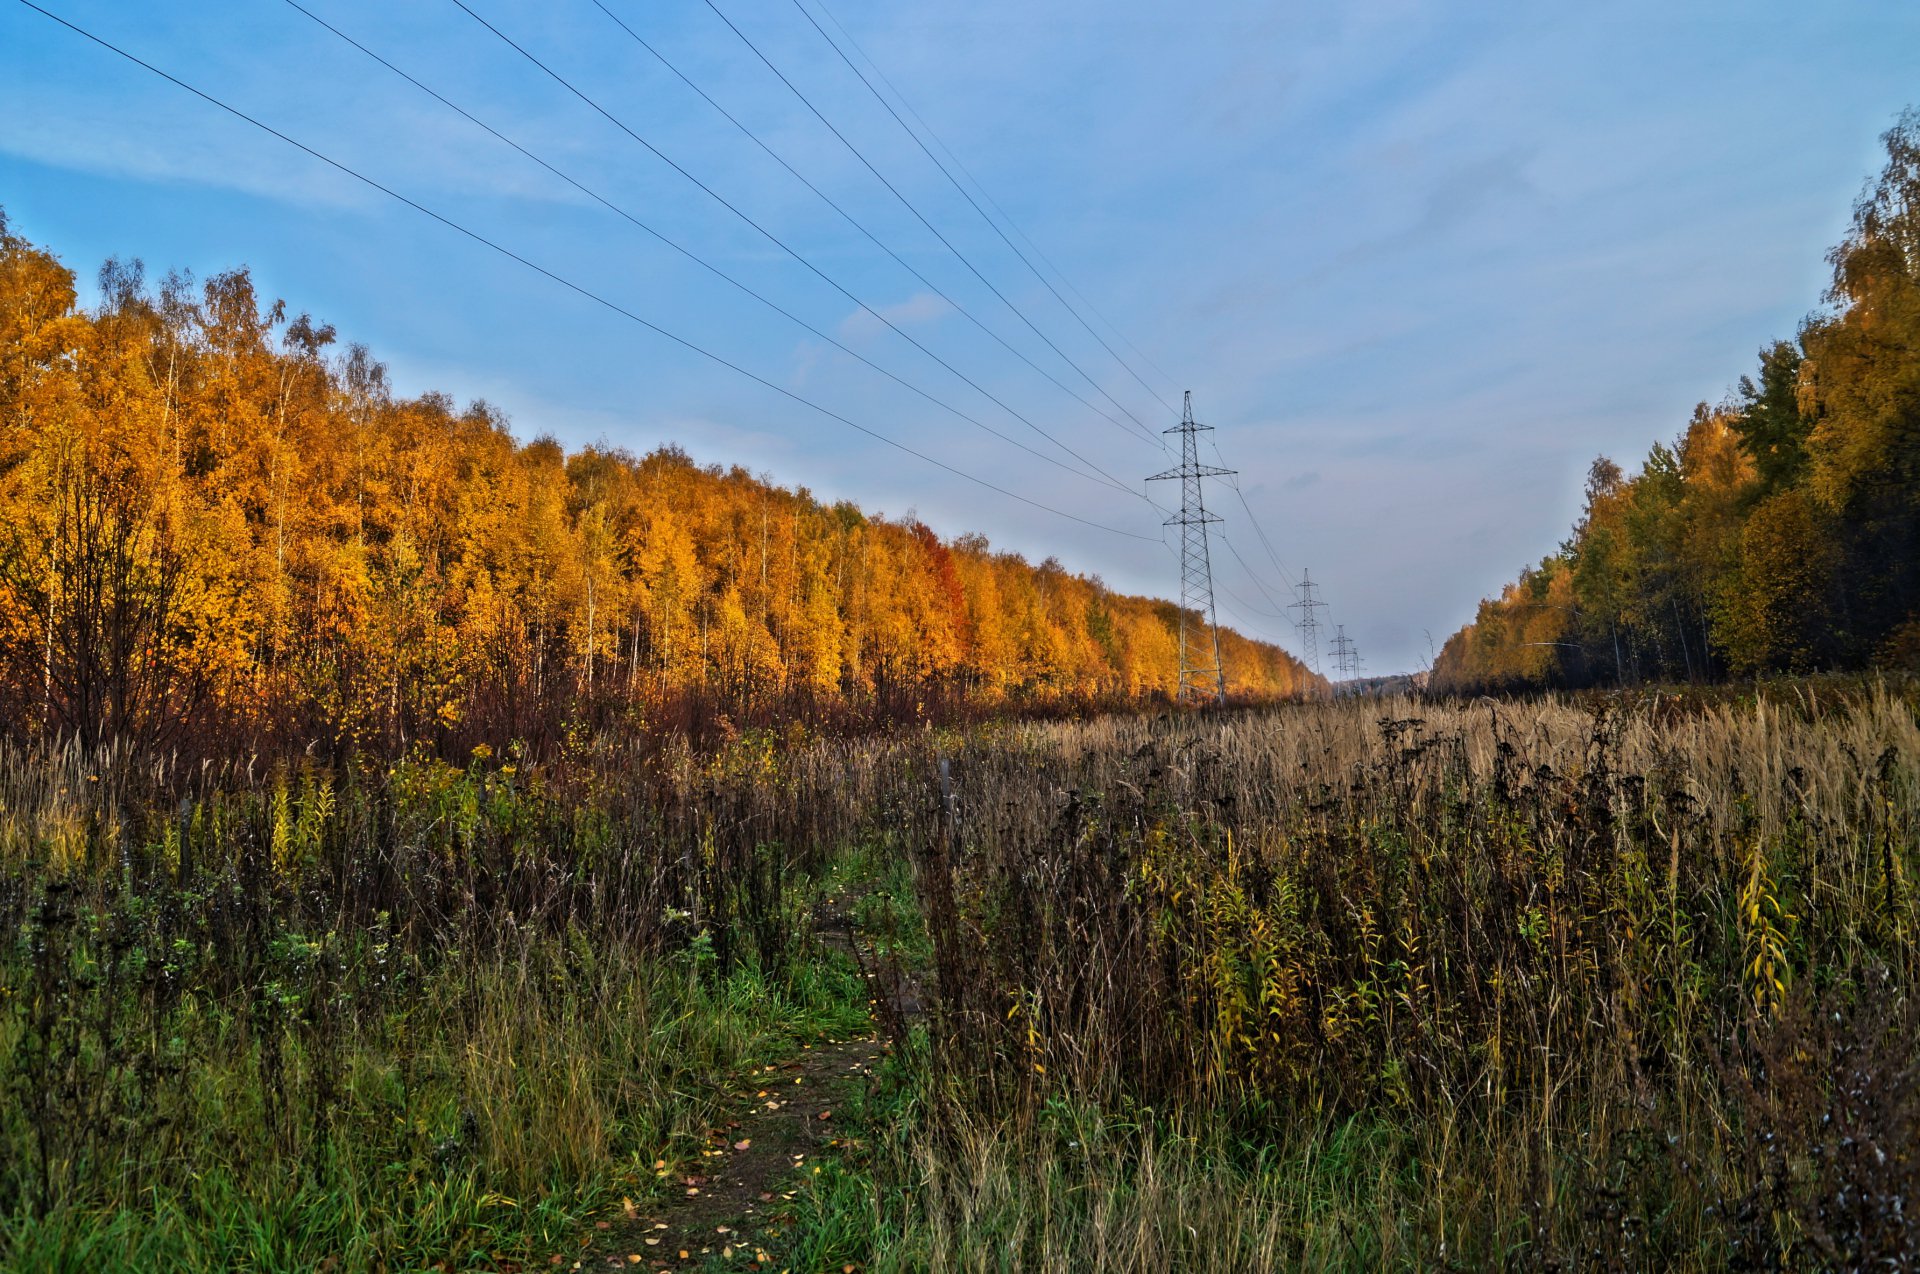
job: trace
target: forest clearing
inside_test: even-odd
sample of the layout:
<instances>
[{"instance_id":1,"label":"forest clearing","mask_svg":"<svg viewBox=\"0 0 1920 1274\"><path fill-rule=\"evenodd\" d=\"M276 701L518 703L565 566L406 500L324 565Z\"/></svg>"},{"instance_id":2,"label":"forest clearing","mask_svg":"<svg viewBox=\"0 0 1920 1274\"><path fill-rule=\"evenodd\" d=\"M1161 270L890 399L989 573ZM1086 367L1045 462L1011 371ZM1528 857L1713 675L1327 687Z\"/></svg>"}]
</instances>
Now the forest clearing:
<instances>
[{"instance_id":1,"label":"forest clearing","mask_svg":"<svg viewBox=\"0 0 1920 1274\"><path fill-rule=\"evenodd\" d=\"M1546 7L990 1L278 0L247 6L0 2L0 1274L368 1274L633 1270L763 1274L1568 1270L1831 1271L1920 1269L1920 112L1910 102L1920 6L1719 0Z\"/></svg>"},{"instance_id":2,"label":"forest clearing","mask_svg":"<svg viewBox=\"0 0 1920 1274\"><path fill-rule=\"evenodd\" d=\"M237 765L193 773L178 805L152 801L183 777L80 752L4 764L6 991L5 1247L22 1269L387 1268L1023 1269L1550 1265L1613 1268L1857 1267L1911 1250L1919 1115L1914 1054L1920 734L1913 683L1875 681L1515 704L1361 701L791 743L749 735L713 755L632 767L617 747L527 767L413 757L388 768ZM776 1134L781 1166L683 1258L685 1202ZM799 1120L742 1133L741 1110L791 1100ZM844 1074L790 1070L814 1046Z\"/></svg>"}]
</instances>

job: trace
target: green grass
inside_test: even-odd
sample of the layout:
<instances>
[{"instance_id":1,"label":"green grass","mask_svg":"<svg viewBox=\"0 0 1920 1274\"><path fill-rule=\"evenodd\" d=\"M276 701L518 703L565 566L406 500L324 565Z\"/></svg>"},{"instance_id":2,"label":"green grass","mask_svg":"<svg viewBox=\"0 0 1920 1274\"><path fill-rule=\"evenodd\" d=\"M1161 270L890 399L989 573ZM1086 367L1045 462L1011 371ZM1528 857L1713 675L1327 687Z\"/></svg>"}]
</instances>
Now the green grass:
<instances>
[{"instance_id":1,"label":"green grass","mask_svg":"<svg viewBox=\"0 0 1920 1274\"><path fill-rule=\"evenodd\" d=\"M968 1271L1490 1267L1845 1268L1912 1247L1917 1101L1920 731L1911 689L1870 688L1787 704L1320 704L1285 712L1032 726L953 741L958 820L937 812L930 738L805 749L732 777L701 768L634 792L612 771L583 786L413 762L381 777L270 783L143 825L76 770L0 767L0 1264L17 1269L459 1269L577 1254L596 1214L657 1189L654 1162L693 1163L736 1078L807 1043L886 1028L892 1052L871 1087L834 1104L839 1143L800 1173L774 1268ZM870 1011L863 967L926 1012Z\"/></svg>"},{"instance_id":2,"label":"green grass","mask_svg":"<svg viewBox=\"0 0 1920 1274\"><path fill-rule=\"evenodd\" d=\"M868 1098L845 1103L844 1147L796 1178L794 1239L777 1257L795 1269L835 1269L848 1262L873 1271L1151 1269L1371 1268L1408 1262L1420 1183L1406 1133L1388 1123L1307 1113L1287 1140L1236 1137L1222 1121L1163 1120L1146 1111L1123 1117L1084 1103L1055 1102L1030 1126L979 1117L942 1099L923 1054L890 1061Z\"/></svg>"},{"instance_id":3,"label":"green grass","mask_svg":"<svg viewBox=\"0 0 1920 1274\"><path fill-rule=\"evenodd\" d=\"M604 972L584 995L537 998L507 969L479 988L468 1008L479 1029L459 1031L431 986L401 1014L345 1043L347 1073L326 1137L277 1148L263 1139L257 1053L235 1040L233 1026L208 1027L186 1043L196 1062L192 1085L166 1101L166 1121L185 1130L164 1140L178 1172L147 1165L146 1185L134 1199L115 1189L109 1152L73 1164L64 1196L54 1208L0 1217L0 1251L11 1268L274 1270L417 1268L443 1261L455 1269L487 1264L494 1254L565 1250L590 1212L624 1195L645 1198L655 1180L652 1161L697 1158L723 1079L862 1020L858 980L840 968L808 966L792 986L775 987L748 970L708 986L672 970L625 966ZM306 1085L311 1060L295 1050L285 1061L295 1085ZM25 1130L13 1127L8 1141L24 1146Z\"/></svg>"},{"instance_id":4,"label":"green grass","mask_svg":"<svg viewBox=\"0 0 1920 1274\"><path fill-rule=\"evenodd\" d=\"M902 860L869 853L841 866L867 923L909 965L949 972L868 1102L851 1106L850 1144L801 1180L792 1265L896 1270L1587 1268L1857 1268L1912 1252L1920 1138L1917 908L1920 730L1909 684L1729 705L1650 697L1590 704L1351 704L1190 722L1103 722L1033 729L1058 749L1041 759L994 744L965 748L952 764L966 800L958 829L922 822L916 874L921 915L906 910Z\"/></svg>"},{"instance_id":5,"label":"green grass","mask_svg":"<svg viewBox=\"0 0 1920 1274\"><path fill-rule=\"evenodd\" d=\"M126 1091L121 1110L87 1134L55 1138L52 1206L25 1201L0 1216L0 1264L13 1270L337 1270L490 1267L499 1255L519 1258L569 1250L593 1212L626 1196L644 1200L655 1187L654 1160L696 1161L728 1077L785 1056L805 1041L840 1036L865 1025L865 988L842 955L823 951L792 960L778 980L745 965L724 976L696 956L640 957L609 947L584 956L578 945L411 974L407 991L370 1019L351 1015L323 1043L287 1027L274 1065L264 1065L261 1026L211 1000L190 999L169 1017L179 1074L147 1082L115 1069L91 1037L67 1063L72 1077ZM15 1101L0 1123L15 1169L29 1169L37 1155L29 1110ZM0 1029L0 1056L23 1057L20 1020ZM86 1103L67 1115L86 1122Z\"/></svg>"}]
</instances>

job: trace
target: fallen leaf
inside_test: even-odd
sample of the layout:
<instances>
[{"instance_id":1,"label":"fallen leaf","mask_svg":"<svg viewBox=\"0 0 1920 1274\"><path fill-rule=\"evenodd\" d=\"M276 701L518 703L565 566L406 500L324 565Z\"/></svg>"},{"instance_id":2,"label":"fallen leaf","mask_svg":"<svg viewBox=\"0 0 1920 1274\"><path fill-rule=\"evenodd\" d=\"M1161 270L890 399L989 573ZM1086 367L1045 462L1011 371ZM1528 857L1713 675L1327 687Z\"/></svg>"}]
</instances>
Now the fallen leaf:
<instances>
[{"instance_id":1,"label":"fallen leaf","mask_svg":"<svg viewBox=\"0 0 1920 1274\"><path fill-rule=\"evenodd\" d=\"M751 1146L751 1138L744 1138L734 1144L735 1151L745 1151Z\"/></svg>"}]
</instances>

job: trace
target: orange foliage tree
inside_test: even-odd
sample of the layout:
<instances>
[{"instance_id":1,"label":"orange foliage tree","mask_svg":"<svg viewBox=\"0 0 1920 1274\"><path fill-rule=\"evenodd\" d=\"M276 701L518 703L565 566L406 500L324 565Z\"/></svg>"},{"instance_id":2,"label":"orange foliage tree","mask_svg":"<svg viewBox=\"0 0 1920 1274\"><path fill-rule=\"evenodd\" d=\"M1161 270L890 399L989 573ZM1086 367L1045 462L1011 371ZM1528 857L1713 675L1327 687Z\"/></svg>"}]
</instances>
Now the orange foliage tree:
<instances>
[{"instance_id":1,"label":"orange foliage tree","mask_svg":"<svg viewBox=\"0 0 1920 1274\"><path fill-rule=\"evenodd\" d=\"M1629 478L1603 457L1591 469L1585 514L1561 549L1497 598L1483 602L1473 623L1449 640L1435 664L1432 683L1444 690L1641 681L1884 666L1920 667L1920 113L1908 111L1883 138L1887 163L1856 204L1850 233L1828 256L1834 271L1825 309L1810 315L1793 341L1773 341L1760 351L1757 376L1741 377L1725 404L1699 407L1676 447L1654 446L1640 472Z\"/></svg>"},{"instance_id":2,"label":"orange foliage tree","mask_svg":"<svg viewBox=\"0 0 1920 1274\"><path fill-rule=\"evenodd\" d=\"M162 741L192 736L347 753L523 740L535 746L617 722L663 727L784 720L858 721L1155 700L1174 688L1176 611L1167 602L1119 595L1051 560L1036 567L974 535L946 541L918 521L882 519L664 448L642 457L598 446L569 454L549 438L519 443L498 411L435 394L402 398L364 347L336 350L333 330L258 297L245 270L150 288L138 263L105 267L98 310L80 309L71 271L0 224L0 703L19 733ZM1222 633L1230 690L1251 699L1302 693L1310 675L1279 649Z\"/></svg>"}]
</instances>

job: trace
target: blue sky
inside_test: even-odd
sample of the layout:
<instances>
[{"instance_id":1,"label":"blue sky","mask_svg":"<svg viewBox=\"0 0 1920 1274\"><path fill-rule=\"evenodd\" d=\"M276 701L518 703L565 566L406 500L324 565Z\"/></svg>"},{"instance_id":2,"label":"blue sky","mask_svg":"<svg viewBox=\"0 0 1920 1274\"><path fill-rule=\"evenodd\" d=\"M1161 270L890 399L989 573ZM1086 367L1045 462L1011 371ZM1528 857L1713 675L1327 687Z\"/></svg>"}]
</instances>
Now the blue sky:
<instances>
[{"instance_id":1,"label":"blue sky","mask_svg":"<svg viewBox=\"0 0 1920 1274\"><path fill-rule=\"evenodd\" d=\"M836 16L1032 241L1133 345L1106 338L1171 403L1188 387L1290 576L1307 566L1374 671L1413 668L1490 593L1566 534L1587 462L1603 451L1631 465L1751 367L1761 342L1790 333L1825 285L1824 262L1895 113L1920 99L1920 7L1910 3L1316 4L1115 0L829 0ZM370 345L404 390L487 398L510 413L518 433L646 450L664 442L789 483L1065 564L1133 592L1173 593L1176 563L1163 548L1049 515L906 456L650 334L87 43L12 0L0 0L0 200L17 228L89 277L108 254L206 274L245 263L264 291ZM821 405L1035 501L1153 538L1161 516L1142 501L1038 461L900 388L730 288L445 109L279 0L41 1L46 7L535 261ZM850 291L1065 445L1132 484L1171 461L1008 354L769 159L587 0L468 0L469 5ZM1053 447L827 286L447 1L302 0L309 8L577 179L864 355L1005 434ZM703 0L603 2L943 292L1057 378L1119 416L826 131ZM786 0L714 1L968 259L1090 378L1156 431L1172 420L992 233ZM1223 622L1297 646L1289 624L1261 613L1292 600L1232 493L1218 491L1227 537L1262 578L1216 547Z\"/></svg>"}]
</instances>

